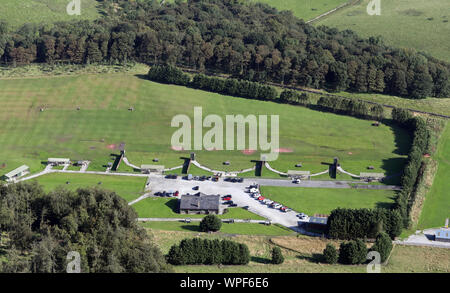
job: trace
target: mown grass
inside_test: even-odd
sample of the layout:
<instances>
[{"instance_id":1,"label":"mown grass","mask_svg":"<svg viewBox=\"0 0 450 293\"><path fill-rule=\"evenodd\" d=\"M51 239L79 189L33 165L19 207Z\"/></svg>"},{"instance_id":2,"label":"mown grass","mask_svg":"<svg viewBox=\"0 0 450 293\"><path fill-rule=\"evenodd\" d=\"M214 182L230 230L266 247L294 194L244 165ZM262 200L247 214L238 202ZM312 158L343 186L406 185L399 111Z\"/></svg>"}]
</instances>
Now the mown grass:
<instances>
[{"instance_id":1,"label":"mown grass","mask_svg":"<svg viewBox=\"0 0 450 293\"><path fill-rule=\"evenodd\" d=\"M334 208L365 208L388 207L394 202L395 191L377 190L351 189L337 189L315 188L285 187L277 187L261 186L261 193L263 196L287 206L299 212L303 212L311 216L315 214L329 214Z\"/></svg>"},{"instance_id":2,"label":"mown grass","mask_svg":"<svg viewBox=\"0 0 450 293\"><path fill-rule=\"evenodd\" d=\"M315 25L325 25L342 29L350 29L365 37L381 35L387 44L397 47L414 48L419 51L423 51L435 57L443 60L450 61L450 56L448 50L450 43L450 7L447 0L430 0L426 1L418 0L399 0L381 1L381 15L377 16L371 16L367 14L366 9L370 0L363 0L355 5L345 8L318 21Z\"/></svg>"},{"instance_id":3,"label":"mown grass","mask_svg":"<svg viewBox=\"0 0 450 293\"><path fill-rule=\"evenodd\" d=\"M66 8L70 1L71 0L1 0L1 10L0 19L9 23L12 29L19 27L26 23L43 23L50 24L58 21L94 19L99 17L98 6L98 2L95 0L81 0L81 15L67 15Z\"/></svg>"},{"instance_id":4,"label":"mown grass","mask_svg":"<svg viewBox=\"0 0 450 293\"><path fill-rule=\"evenodd\" d=\"M435 157L438 163L438 169L430 190L426 195L421 214L419 219L418 228L421 229L437 227L443 226L445 222L445 219L450 217L450 194L449 196L450 183L450 124L448 123L441 137Z\"/></svg>"},{"instance_id":5,"label":"mown grass","mask_svg":"<svg viewBox=\"0 0 450 293\"><path fill-rule=\"evenodd\" d=\"M51 173L53 174L47 174L31 180L36 181L44 187L44 190L48 192L60 186L70 190L75 190L82 187L98 187L116 192L121 197L128 201L135 199L143 193L146 181L145 177L114 176L110 175L79 174ZM65 183L69 181L69 185Z\"/></svg>"},{"instance_id":6,"label":"mown grass","mask_svg":"<svg viewBox=\"0 0 450 293\"><path fill-rule=\"evenodd\" d=\"M206 215L198 214L178 214L178 199L174 198L170 199L166 198L154 197L150 197L142 200L132 205L132 207L137 211L139 218L202 218ZM255 214L249 212L241 208L228 208L228 212L218 216L219 218L226 219L230 218L241 219L245 219L264 220L264 218Z\"/></svg>"},{"instance_id":7,"label":"mown grass","mask_svg":"<svg viewBox=\"0 0 450 293\"><path fill-rule=\"evenodd\" d=\"M128 158L135 165L151 163L153 158L159 158L159 163L168 167L180 166L183 162L182 157L188 157L191 151L172 151L170 138L176 129L170 126L172 117L179 114L185 114L192 118L194 106L203 106L203 117L209 114L216 114L225 119L225 115L280 115L280 147L290 149L291 153L280 153L278 160L271 162L272 167L284 172L293 168L298 161L304 163L302 169L317 172L324 170L323 162L331 162L336 155L345 169L353 173L359 173L371 165L375 167L374 171L395 174L402 169L410 141L409 135L403 130L393 126L383 125L377 128L371 126L371 122L350 117L311 110L307 108L226 96L177 86L154 83L132 74L106 74L0 80L0 121L2 125L0 132L0 159L0 176L23 164L29 165L32 172L40 171L48 157L67 157L73 160L91 160L89 170L104 171L107 163L114 160L113 154L119 154L118 146L124 142ZM249 156L239 151L196 151L198 161L212 168L231 171L245 169L255 165L251 161L259 158L259 151ZM223 166L223 161L230 161L230 166ZM132 106L134 111L127 110Z\"/></svg>"},{"instance_id":8,"label":"mown grass","mask_svg":"<svg viewBox=\"0 0 450 293\"><path fill-rule=\"evenodd\" d=\"M285 235L291 235L296 233L291 230L282 226L274 225L267 225L255 223L222 223L222 225L219 233L222 234L252 235L280 236ZM200 232L199 226L199 222L192 223L172 222L146 222L140 224L146 228L150 228L155 230L176 231L183 231Z\"/></svg>"}]
</instances>

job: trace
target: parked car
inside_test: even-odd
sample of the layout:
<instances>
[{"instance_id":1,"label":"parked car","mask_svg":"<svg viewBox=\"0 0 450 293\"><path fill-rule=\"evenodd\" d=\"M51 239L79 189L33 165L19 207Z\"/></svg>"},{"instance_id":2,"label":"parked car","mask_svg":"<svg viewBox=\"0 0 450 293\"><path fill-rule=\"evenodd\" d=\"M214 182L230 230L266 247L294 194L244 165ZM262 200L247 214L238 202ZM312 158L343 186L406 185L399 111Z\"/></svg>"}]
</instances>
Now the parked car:
<instances>
[{"instance_id":1,"label":"parked car","mask_svg":"<svg viewBox=\"0 0 450 293\"><path fill-rule=\"evenodd\" d=\"M238 205L234 203L229 205L231 207L237 207Z\"/></svg>"},{"instance_id":2,"label":"parked car","mask_svg":"<svg viewBox=\"0 0 450 293\"><path fill-rule=\"evenodd\" d=\"M232 200L228 200L230 201L225 201L224 204L231 205L234 203Z\"/></svg>"},{"instance_id":3,"label":"parked car","mask_svg":"<svg viewBox=\"0 0 450 293\"><path fill-rule=\"evenodd\" d=\"M199 190L199 186L195 186L194 185L193 190Z\"/></svg>"},{"instance_id":4,"label":"parked car","mask_svg":"<svg viewBox=\"0 0 450 293\"><path fill-rule=\"evenodd\" d=\"M300 179L296 178L298 179L294 179L292 182L296 184L299 184L301 182Z\"/></svg>"},{"instance_id":5,"label":"parked car","mask_svg":"<svg viewBox=\"0 0 450 293\"><path fill-rule=\"evenodd\" d=\"M230 197L226 197L224 198L223 199L223 200L228 201L232 200L231 199Z\"/></svg>"}]
</instances>

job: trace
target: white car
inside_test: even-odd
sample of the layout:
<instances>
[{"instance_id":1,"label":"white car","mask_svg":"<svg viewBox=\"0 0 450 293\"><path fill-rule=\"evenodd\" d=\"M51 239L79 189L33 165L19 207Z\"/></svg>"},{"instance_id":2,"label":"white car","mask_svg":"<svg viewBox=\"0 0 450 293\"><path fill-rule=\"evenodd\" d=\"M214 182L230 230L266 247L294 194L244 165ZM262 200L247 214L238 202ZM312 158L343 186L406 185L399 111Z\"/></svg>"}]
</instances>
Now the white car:
<instances>
[{"instance_id":1,"label":"white car","mask_svg":"<svg viewBox=\"0 0 450 293\"><path fill-rule=\"evenodd\" d=\"M275 204L274 207L276 209L278 209L283 206L280 204Z\"/></svg>"},{"instance_id":2,"label":"white car","mask_svg":"<svg viewBox=\"0 0 450 293\"><path fill-rule=\"evenodd\" d=\"M256 193L259 191L255 188L251 188L253 189L250 189L250 193Z\"/></svg>"},{"instance_id":3,"label":"white car","mask_svg":"<svg viewBox=\"0 0 450 293\"><path fill-rule=\"evenodd\" d=\"M272 204L274 202L271 200L265 200L264 203L268 205Z\"/></svg>"},{"instance_id":4,"label":"white car","mask_svg":"<svg viewBox=\"0 0 450 293\"><path fill-rule=\"evenodd\" d=\"M294 179L292 182L296 184L299 184L301 182L300 179Z\"/></svg>"}]
</instances>

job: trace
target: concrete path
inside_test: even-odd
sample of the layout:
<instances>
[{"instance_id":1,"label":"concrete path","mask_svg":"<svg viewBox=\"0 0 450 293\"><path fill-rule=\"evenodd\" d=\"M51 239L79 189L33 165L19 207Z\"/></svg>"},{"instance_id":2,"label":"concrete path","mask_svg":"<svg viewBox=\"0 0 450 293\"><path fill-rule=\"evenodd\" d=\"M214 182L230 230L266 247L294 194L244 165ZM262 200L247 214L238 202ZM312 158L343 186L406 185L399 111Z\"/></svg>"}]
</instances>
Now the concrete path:
<instances>
[{"instance_id":1,"label":"concrete path","mask_svg":"<svg viewBox=\"0 0 450 293\"><path fill-rule=\"evenodd\" d=\"M127 157L124 156L123 158L123 162L127 165L135 169L140 170L141 168L132 164L128 161Z\"/></svg>"},{"instance_id":2,"label":"concrete path","mask_svg":"<svg viewBox=\"0 0 450 293\"><path fill-rule=\"evenodd\" d=\"M266 160L265 165L265 167L269 170L273 172L283 176L287 176L289 174L285 173L284 173L272 168L268 162Z\"/></svg>"},{"instance_id":3,"label":"concrete path","mask_svg":"<svg viewBox=\"0 0 450 293\"><path fill-rule=\"evenodd\" d=\"M433 247L444 248L449 248L450 250L450 243L446 242L439 242L434 240L435 234L435 230L437 229L428 229L421 231L417 231L416 234L411 235L405 240L398 240L394 241L394 243L402 245L421 246Z\"/></svg>"},{"instance_id":4,"label":"concrete path","mask_svg":"<svg viewBox=\"0 0 450 293\"><path fill-rule=\"evenodd\" d=\"M338 166L337 169L340 172L344 174L346 174L352 177L359 178L361 177L358 175L353 174L344 170L342 167Z\"/></svg>"}]
</instances>

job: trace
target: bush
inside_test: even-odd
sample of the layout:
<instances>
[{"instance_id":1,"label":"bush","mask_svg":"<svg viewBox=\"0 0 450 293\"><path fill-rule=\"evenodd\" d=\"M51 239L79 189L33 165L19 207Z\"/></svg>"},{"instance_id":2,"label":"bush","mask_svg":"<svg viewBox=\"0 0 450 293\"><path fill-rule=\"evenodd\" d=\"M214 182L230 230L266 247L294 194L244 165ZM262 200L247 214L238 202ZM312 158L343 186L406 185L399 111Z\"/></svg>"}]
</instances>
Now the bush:
<instances>
[{"instance_id":1,"label":"bush","mask_svg":"<svg viewBox=\"0 0 450 293\"><path fill-rule=\"evenodd\" d=\"M272 250L272 256L271 263L274 264L282 264L284 262L284 258L282 254L281 249L278 247L274 247Z\"/></svg>"},{"instance_id":2,"label":"bush","mask_svg":"<svg viewBox=\"0 0 450 293\"><path fill-rule=\"evenodd\" d=\"M178 68L170 65L155 65L157 66L152 66L148 73L148 78L153 81L165 83L169 84L173 84L187 86L190 81L190 77Z\"/></svg>"},{"instance_id":3,"label":"bush","mask_svg":"<svg viewBox=\"0 0 450 293\"><path fill-rule=\"evenodd\" d=\"M328 243L326 247L323 252L323 258L325 262L329 264L333 264L337 263L339 256L337 251L334 245Z\"/></svg>"},{"instance_id":4,"label":"bush","mask_svg":"<svg viewBox=\"0 0 450 293\"><path fill-rule=\"evenodd\" d=\"M214 232L219 231L222 225L222 222L217 216L213 215L208 215L204 217L200 223L200 230L204 232L210 232L210 231Z\"/></svg>"},{"instance_id":5,"label":"bush","mask_svg":"<svg viewBox=\"0 0 450 293\"><path fill-rule=\"evenodd\" d=\"M367 248L365 244L362 240L358 239L359 240L353 240L346 242L341 243L339 251L339 262L343 264L361 264L366 261L367 253Z\"/></svg>"},{"instance_id":6,"label":"bush","mask_svg":"<svg viewBox=\"0 0 450 293\"><path fill-rule=\"evenodd\" d=\"M387 259L393 247L391 238L390 238L388 234L384 233L379 233L376 239L376 240L375 244L371 247L370 251L376 251L380 254L381 260L381 262L385 262Z\"/></svg>"}]
</instances>

